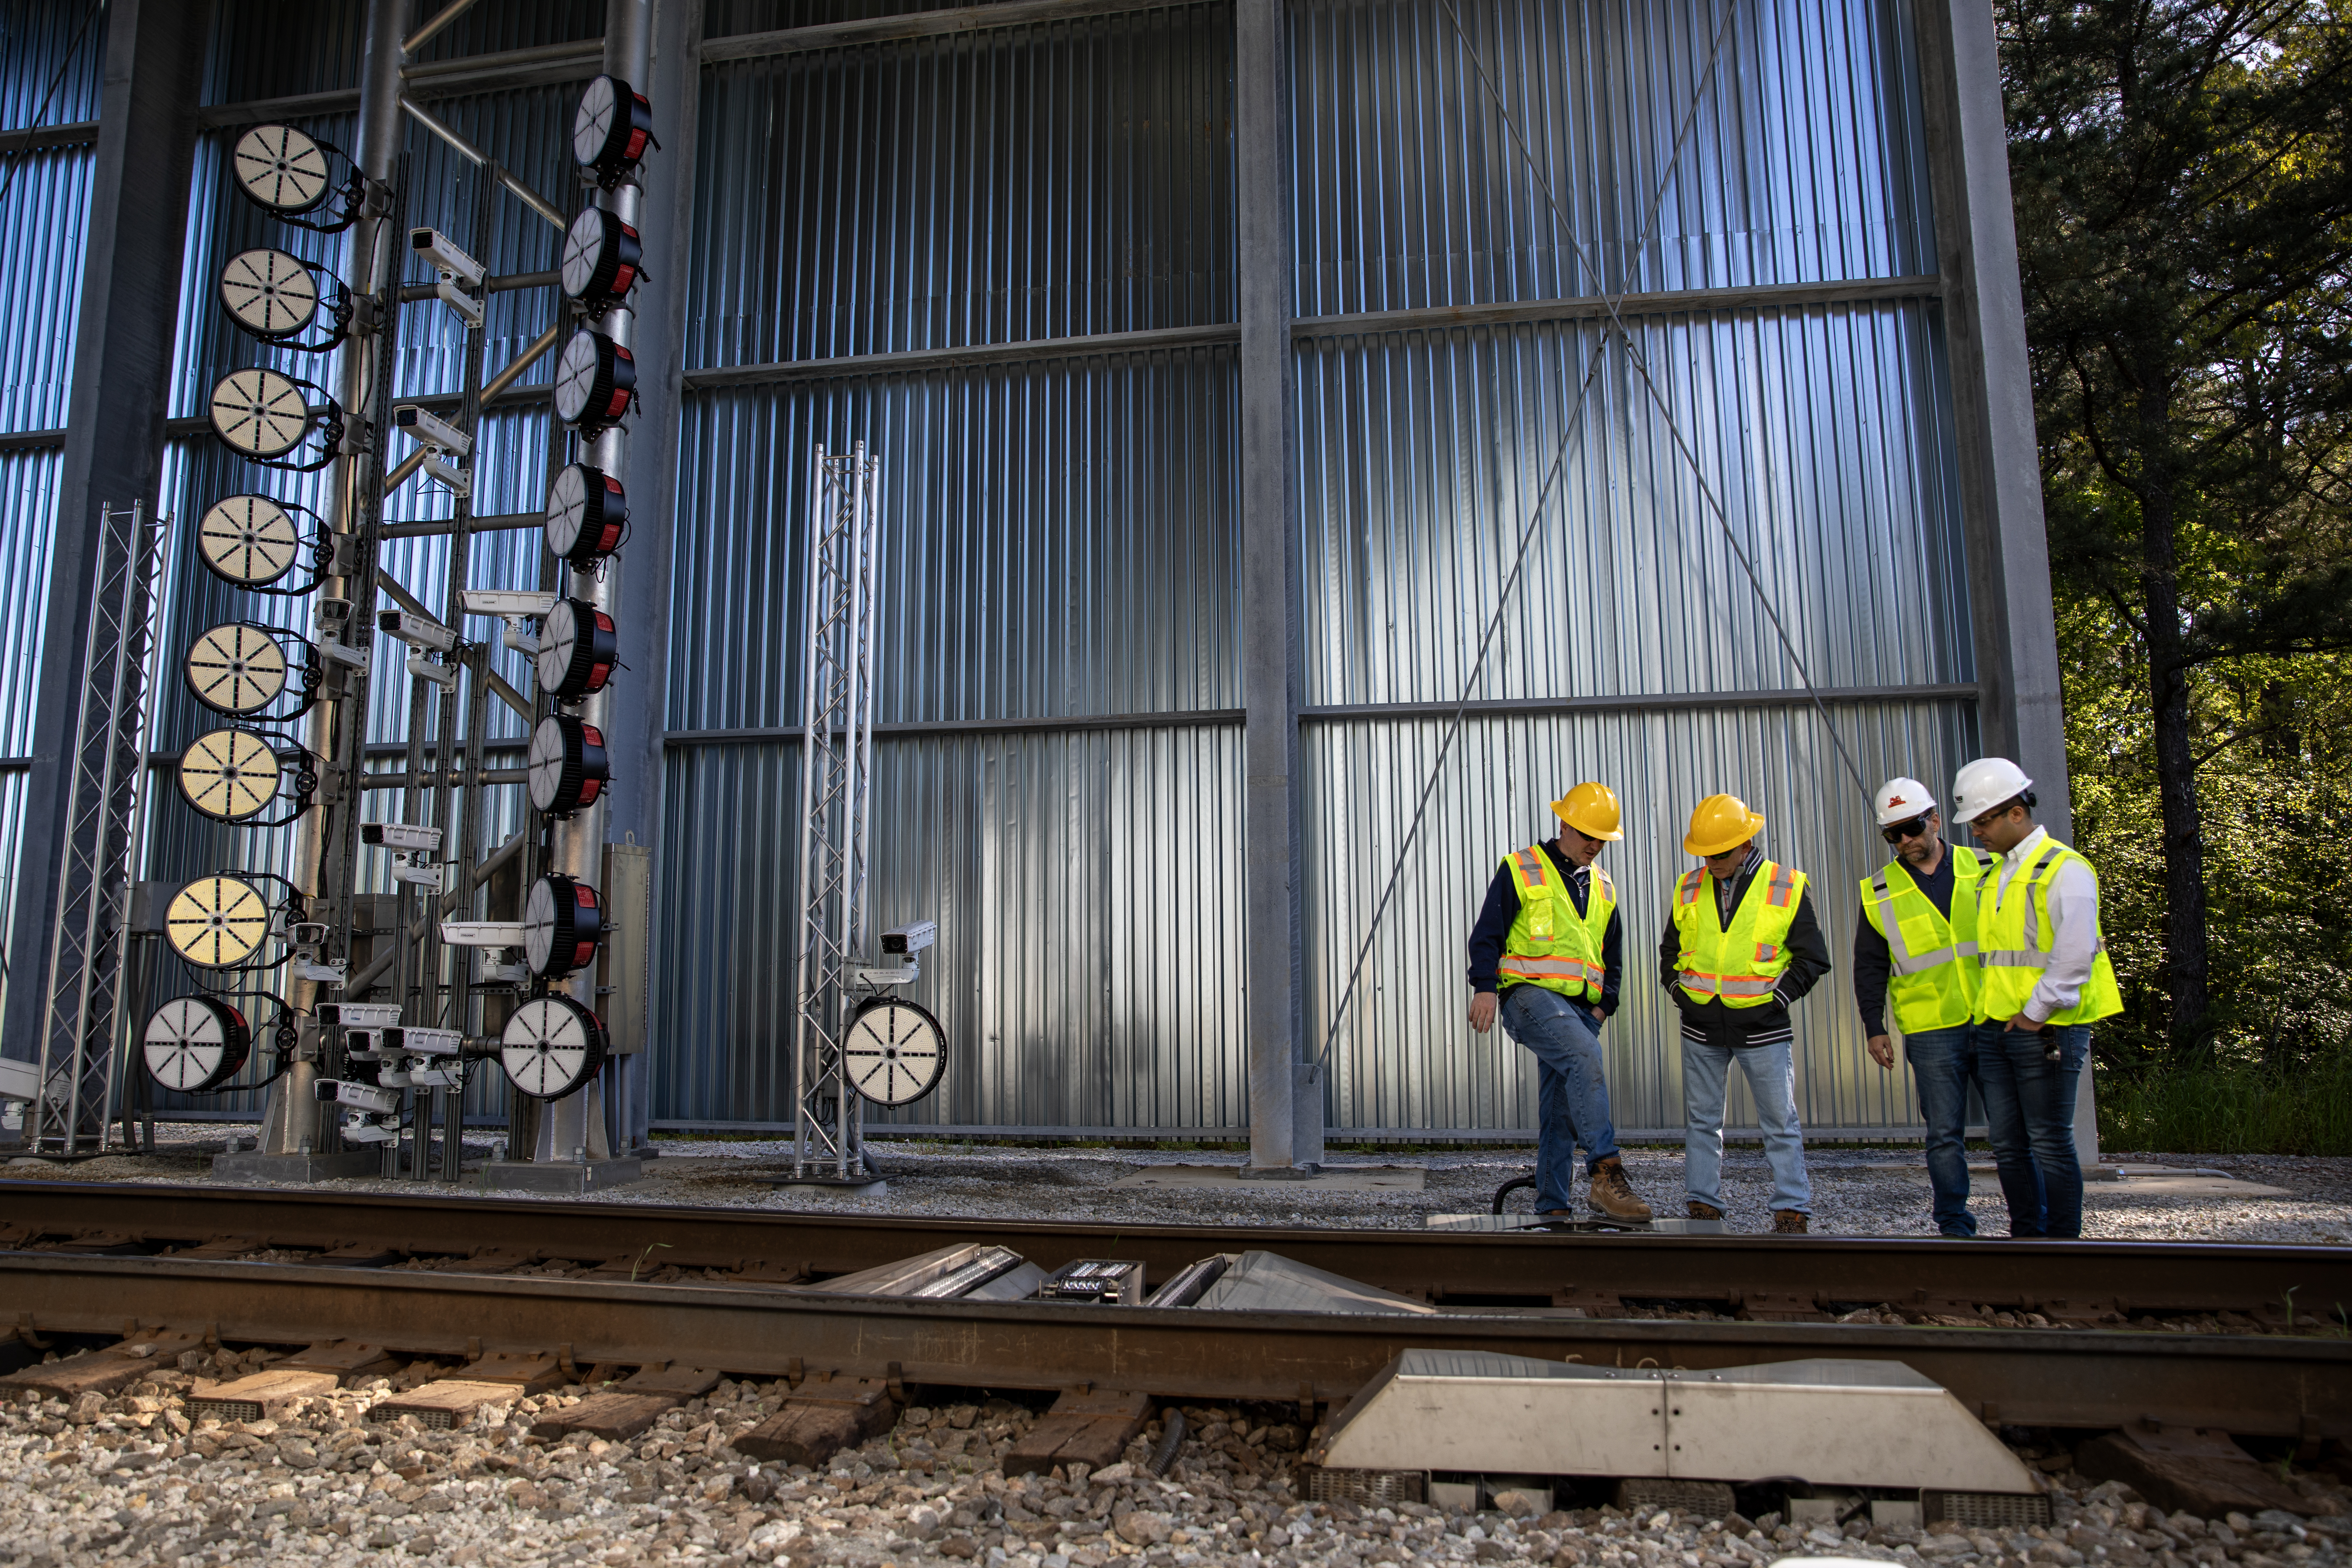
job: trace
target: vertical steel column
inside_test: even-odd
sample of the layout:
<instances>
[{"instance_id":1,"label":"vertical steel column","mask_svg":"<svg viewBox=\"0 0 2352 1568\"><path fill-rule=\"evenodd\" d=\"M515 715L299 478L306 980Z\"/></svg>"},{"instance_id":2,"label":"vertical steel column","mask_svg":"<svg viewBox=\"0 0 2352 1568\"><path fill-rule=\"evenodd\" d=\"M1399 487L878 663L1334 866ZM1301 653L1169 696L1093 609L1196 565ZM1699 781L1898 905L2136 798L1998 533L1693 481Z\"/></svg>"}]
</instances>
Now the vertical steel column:
<instances>
[{"instance_id":1,"label":"vertical steel column","mask_svg":"<svg viewBox=\"0 0 2352 1568\"><path fill-rule=\"evenodd\" d=\"M67 838L73 770L66 754L76 730L105 508L157 507L194 136L199 75L212 8L181 0L114 0L106 32L106 58L66 438L56 487L57 504L29 772L19 848L7 973L19 982L7 987L0 1053L23 1063L38 1059L47 947L60 898L58 848Z\"/></svg>"},{"instance_id":2,"label":"vertical steel column","mask_svg":"<svg viewBox=\"0 0 2352 1568\"><path fill-rule=\"evenodd\" d=\"M533 1158L535 1163L571 1161L583 1151L590 1161L612 1157L604 1109L603 1079L599 1078L567 1098L542 1105ZM652 55L654 0L611 0L606 17L604 70L642 91ZM553 870L601 889L605 880L603 862L610 814L609 798L601 797L554 829ZM615 616L617 632L625 565L615 555L594 574L572 574L572 595ZM625 425L616 424L596 437L587 459L609 474L629 473L630 434ZM643 230L644 192L635 183L625 183L607 195L604 204L622 220ZM619 346L634 351L638 333L634 310L625 307L606 316L601 329ZM580 713L584 722L604 731L616 710L610 687L585 698ZM586 1006L597 1007L595 967L593 963L569 980L571 994ZM641 687L631 694L631 705L659 702L661 670L633 671Z\"/></svg>"},{"instance_id":3,"label":"vertical steel column","mask_svg":"<svg viewBox=\"0 0 2352 1568\"><path fill-rule=\"evenodd\" d=\"M661 842L677 460L680 436L686 273L690 262L703 7L700 0L654 0L652 62L646 84L661 170L641 224L646 277L634 296L639 414L624 482L632 503L633 531L616 619L620 659L637 683L635 700L616 705L605 734L611 768L609 836L655 848L649 931L657 930L663 887ZM653 1047L648 1018L637 1030L646 1048L623 1058L626 1122L621 1142L633 1152L646 1142L650 1108L647 1058Z\"/></svg>"},{"instance_id":4,"label":"vertical steel column","mask_svg":"<svg viewBox=\"0 0 2352 1568\"><path fill-rule=\"evenodd\" d=\"M1288 198L1286 9L1284 0L1239 0L1235 14L1235 130L1240 326L1240 523L1242 555L1242 682L1244 710L1244 855L1251 1169L1269 1173L1307 1172L1321 1159L1323 1131L1321 1069L1304 1059L1300 888L1302 816L1299 779L1298 563L1291 500L1292 305L1295 286Z\"/></svg>"},{"instance_id":5,"label":"vertical steel column","mask_svg":"<svg viewBox=\"0 0 2352 1568\"><path fill-rule=\"evenodd\" d=\"M358 167L373 181L388 181L402 143L399 99L402 45L413 0L369 0L364 24L358 143L353 155ZM328 1150L334 1142L335 1111L322 1111L313 1091L321 1073L316 1024L305 1027L301 1052L268 1092L257 1152L268 1156ZM325 894L330 816L361 813L364 802L354 786L332 807L322 805L301 816L293 828L291 879L307 898ZM386 411L369 407L377 378L373 362L393 324L384 321L375 335L356 335L342 347L337 396L355 434L371 419L388 428ZM342 278L353 296L373 293L383 282L377 268L394 265L385 254L385 225L380 217L362 216L348 232ZM327 496L326 524L337 533L353 531L361 524L361 478L370 458L350 447L336 461ZM338 721L365 726L366 704L320 700L305 719L302 744L315 755L331 759L336 754ZM289 1011L310 1016L316 1004L318 986L289 973L285 995ZM350 581L331 576L318 590L320 599L349 597ZM352 616L362 624L373 624L373 605L356 605Z\"/></svg>"},{"instance_id":6,"label":"vertical steel column","mask_svg":"<svg viewBox=\"0 0 2352 1568\"><path fill-rule=\"evenodd\" d=\"M1916 9L1952 391L1964 534L1975 632L1980 743L1987 753L2012 757L2035 781L2039 819L2062 841L2073 838L2062 695L2038 459L2038 445L2008 165L1999 58L1990 9L1973 0L1917 0ZM2081 1076L2075 1115L2076 1145L2087 1167L2097 1161L2097 1136L2091 1071Z\"/></svg>"}]
</instances>

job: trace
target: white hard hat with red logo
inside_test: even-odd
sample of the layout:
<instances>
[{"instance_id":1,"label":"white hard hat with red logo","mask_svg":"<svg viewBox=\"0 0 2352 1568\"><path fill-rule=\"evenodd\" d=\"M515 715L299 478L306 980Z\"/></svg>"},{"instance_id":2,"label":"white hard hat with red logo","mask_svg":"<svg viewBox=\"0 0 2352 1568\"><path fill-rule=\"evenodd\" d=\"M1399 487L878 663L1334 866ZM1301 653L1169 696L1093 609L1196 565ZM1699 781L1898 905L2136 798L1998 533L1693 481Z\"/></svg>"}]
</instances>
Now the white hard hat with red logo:
<instances>
[{"instance_id":1,"label":"white hard hat with red logo","mask_svg":"<svg viewBox=\"0 0 2352 1568\"><path fill-rule=\"evenodd\" d=\"M1936 803L1927 786L1916 780L1906 777L1897 777L1882 785L1875 795L1874 804L1877 824L1883 827L1912 820L1935 808Z\"/></svg>"}]
</instances>

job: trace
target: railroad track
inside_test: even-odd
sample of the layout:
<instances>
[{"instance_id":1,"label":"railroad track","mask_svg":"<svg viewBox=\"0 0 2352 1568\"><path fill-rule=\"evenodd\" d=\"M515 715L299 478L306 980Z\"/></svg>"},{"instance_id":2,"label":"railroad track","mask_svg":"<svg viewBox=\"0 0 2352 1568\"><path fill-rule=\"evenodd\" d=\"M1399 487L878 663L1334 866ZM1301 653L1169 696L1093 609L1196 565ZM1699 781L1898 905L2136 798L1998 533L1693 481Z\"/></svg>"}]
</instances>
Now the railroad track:
<instances>
[{"instance_id":1,"label":"railroad track","mask_svg":"<svg viewBox=\"0 0 2352 1568\"><path fill-rule=\"evenodd\" d=\"M0 1236L0 1324L28 1343L56 1335L131 1336L166 1327L235 1344L371 1343L407 1356L474 1361L488 1353L551 1354L580 1369L675 1362L765 1377L833 1376L997 1389L1108 1388L1152 1395L1328 1403L1347 1398L1406 1348L1475 1350L1601 1365L1716 1368L1820 1356L1900 1361L1947 1387L1989 1421L2029 1426L2119 1426L2141 1420L2304 1439L2352 1437L2352 1342L2339 1332L2208 1333L2135 1331L2135 1314L2228 1312L2285 1330L2352 1302L2352 1250L2195 1245L1574 1235L1113 1226L957 1219L874 1219L697 1209L11 1182ZM808 1289L828 1278L977 1240L1010 1247L1047 1269L1081 1257L1138 1259L1155 1282L1207 1255L1255 1248L1442 1307L1425 1314L1219 1310L848 1296ZM1842 1323L1826 1320L1848 1304L1932 1302L2036 1311L2068 1328L2003 1330ZM1687 1321L1644 1314L1652 1302L1709 1303L1745 1313L1745 1321Z\"/></svg>"}]
</instances>

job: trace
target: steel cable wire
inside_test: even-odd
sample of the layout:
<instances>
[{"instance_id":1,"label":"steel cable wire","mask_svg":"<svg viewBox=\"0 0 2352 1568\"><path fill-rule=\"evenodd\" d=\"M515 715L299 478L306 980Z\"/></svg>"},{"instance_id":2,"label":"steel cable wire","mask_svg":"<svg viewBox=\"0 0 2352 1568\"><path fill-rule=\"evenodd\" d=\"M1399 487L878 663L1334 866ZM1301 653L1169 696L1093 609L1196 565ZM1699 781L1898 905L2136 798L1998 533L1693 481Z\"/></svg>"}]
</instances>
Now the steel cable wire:
<instances>
[{"instance_id":1,"label":"steel cable wire","mask_svg":"<svg viewBox=\"0 0 2352 1568\"><path fill-rule=\"evenodd\" d=\"M46 119L48 110L92 25L107 9L109 0L92 0L91 6L68 46L30 123L25 128L23 139L4 177L0 177L0 210L4 210L6 198L13 186L15 174L29 157L34 139Z\"/></svg>"}]
</instances>

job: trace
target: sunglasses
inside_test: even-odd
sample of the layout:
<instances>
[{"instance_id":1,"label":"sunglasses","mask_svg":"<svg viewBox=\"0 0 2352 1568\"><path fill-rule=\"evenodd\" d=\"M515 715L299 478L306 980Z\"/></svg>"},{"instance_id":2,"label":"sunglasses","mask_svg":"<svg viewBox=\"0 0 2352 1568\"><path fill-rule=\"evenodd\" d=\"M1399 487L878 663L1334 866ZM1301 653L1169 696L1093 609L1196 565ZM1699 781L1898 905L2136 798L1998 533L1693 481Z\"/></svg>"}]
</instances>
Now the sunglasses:
<instances>
[{"instance_id":1,"label":"sunglasses","mask_svg":"<svg viewBox=\"0 0 2352 1568\"><path fill-rule=\"evenodd\" d=\"M1890 846L1916 837L1923 833L1928 826L1927 816L1924 815L1906 822L1881 827L1882 839Z\"/></svg>"}]
</instances>

